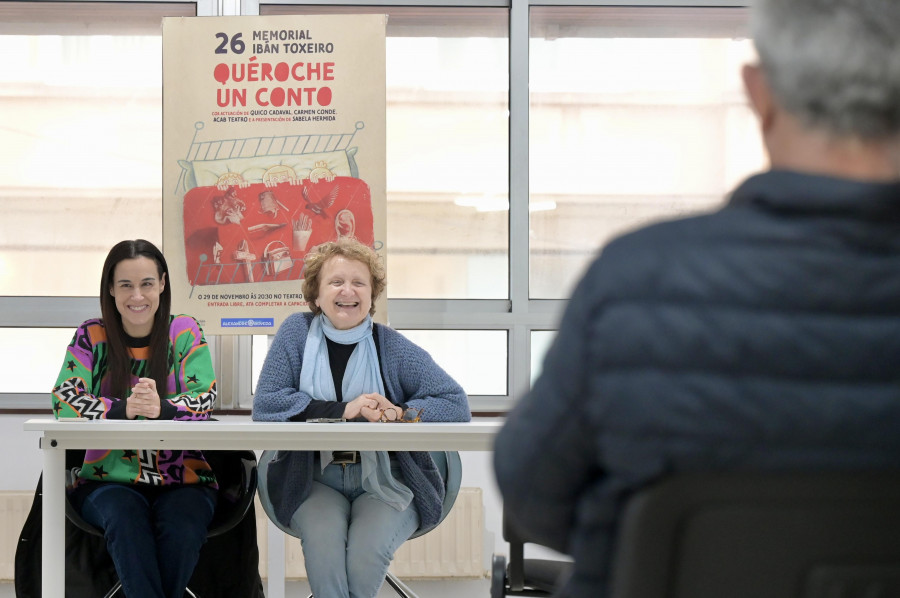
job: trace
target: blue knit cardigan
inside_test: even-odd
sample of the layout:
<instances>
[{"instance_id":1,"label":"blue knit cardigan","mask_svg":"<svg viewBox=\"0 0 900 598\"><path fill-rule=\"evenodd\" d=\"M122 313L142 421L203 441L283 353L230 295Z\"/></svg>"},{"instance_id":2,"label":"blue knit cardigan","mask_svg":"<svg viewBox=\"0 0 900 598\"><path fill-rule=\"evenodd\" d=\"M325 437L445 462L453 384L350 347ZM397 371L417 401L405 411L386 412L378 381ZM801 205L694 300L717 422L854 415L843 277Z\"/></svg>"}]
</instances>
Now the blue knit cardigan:
<instances>
[{"instance_id":1,"label":"blue knit cardigan","mask_svg":"<svg viewBox=\"0 0 900 598\"><path fill-rule=\"evenodd\" d=\"M471 417L467 396L459 384L437 365L427 352L390 327L376 324L379 356L387 397L396 404L404 403L413 408L423 408L423 421L469 421ZM252 418L258 421L286 421L305 410L313 397L298 389L306 339L313 315L309 313L296 313L287 318L280 328L268 351L259 379L253 405ZM267 473L269 496L275 509L276 520L287 526L296 510L309 494L313 477L314 451L279 451L269 465ZM444 492L444 482L429 453L400 451L395 453L420 515L420 530L425 531L435 526L440 521Z\"/></svg>"}]
</instances>

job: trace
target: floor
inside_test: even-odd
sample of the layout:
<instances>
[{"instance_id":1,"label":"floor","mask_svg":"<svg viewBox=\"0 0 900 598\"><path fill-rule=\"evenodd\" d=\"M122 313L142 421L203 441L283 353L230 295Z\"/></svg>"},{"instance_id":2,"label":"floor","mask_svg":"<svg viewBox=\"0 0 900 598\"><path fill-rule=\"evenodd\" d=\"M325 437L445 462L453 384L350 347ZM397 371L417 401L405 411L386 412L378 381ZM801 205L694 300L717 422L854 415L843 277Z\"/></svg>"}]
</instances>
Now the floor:
<instances>
[{"instance_id":1,"label":"floor","mask_svg":"<svg viewBox=\"0 0 900 598\"><path fill-rule=\"evenodd\" d=\"M420 598L489 598L489 580L458 580L454 581L411 581L403 582ZM307 598L310 594L308 585L304 582L288 582L286 590L286 598ZM389 586L385 583L376 598L397 598L398 594Z\"/></svg>"},{"instance_id":2,"label":"floor","mask_svg":"<svg viewBox=\"0 0 900 598\"><path fill-rule=\"evenodd\" d=\"M412 581L406 582L410 589L421 598L489 598L489 579L472 580L444 581ZM309 586L304 582L288 582L286 590L286 598L307 598L309 594ZM14 587L12 583L0 583L0 598L15 598ZM384 585L376 598L397 598L397 594L390 586Z\"/></svg>"},{"instance_id":3,"label":"floor","mask_svg":"<svg viewBox=\"0 0 900 598\"><path fill-rule=\"evenodd\" d=\"M410 589L420 598L489 598L489 580L458 580L456 581L413 581L405 582ZM288 583L286 598L305 598L309 597L308 585L302 582ZM398 594L389 586L385 583L376 598L397 598Z\"/></svg>"}]
</instances>

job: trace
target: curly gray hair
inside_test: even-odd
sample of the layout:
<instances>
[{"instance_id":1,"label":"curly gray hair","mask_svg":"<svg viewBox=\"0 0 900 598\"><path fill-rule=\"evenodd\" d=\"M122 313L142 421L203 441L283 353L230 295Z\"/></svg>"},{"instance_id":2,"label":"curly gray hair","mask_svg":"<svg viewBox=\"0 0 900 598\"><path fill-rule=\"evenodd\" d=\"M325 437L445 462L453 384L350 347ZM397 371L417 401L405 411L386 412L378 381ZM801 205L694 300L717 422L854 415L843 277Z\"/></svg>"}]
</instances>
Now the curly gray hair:
<instances>
[{"instance_id":1,"label":"curly gray hair","mask_svg":"<svg viewBox=\"0 0 900 598\"><path fill-rule=\"evenodd\" d=\"M352 237L343 237L333 241L322 243L311 249L304 258L304 277L302 285L302 291L311 311L315 316L323 312L316 302L319 294L320 276L325 263L336 256L360 262L367 267L371 275L372 291L370 315L375 315L375 303L386 287L386 277L384 265L381 259L373 249Z\"/></svg>"}]
</instances>

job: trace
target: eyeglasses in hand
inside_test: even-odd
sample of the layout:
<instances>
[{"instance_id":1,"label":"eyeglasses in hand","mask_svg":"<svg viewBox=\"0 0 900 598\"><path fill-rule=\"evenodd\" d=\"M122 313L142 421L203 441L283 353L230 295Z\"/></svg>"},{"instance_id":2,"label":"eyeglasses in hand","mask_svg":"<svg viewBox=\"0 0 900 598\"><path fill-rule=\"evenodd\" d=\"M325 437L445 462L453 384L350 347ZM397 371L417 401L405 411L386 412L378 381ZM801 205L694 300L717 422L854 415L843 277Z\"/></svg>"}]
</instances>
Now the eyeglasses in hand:
<instances>
[{"instance_id":1,"label":"eyeglasses in hand","mask_svg":"<svg viewBox=\"0 0 900 598\"><path fill-rule=\"evenodd\" d=\"M379 422L386 423L416 423L421 421L421 418L424 408L406 408L398 419L396 416L397 409L384 409L380 410ZM387 413L388 412L394 414L394 418L390 418Z\"/></svg>"}]
</instances>

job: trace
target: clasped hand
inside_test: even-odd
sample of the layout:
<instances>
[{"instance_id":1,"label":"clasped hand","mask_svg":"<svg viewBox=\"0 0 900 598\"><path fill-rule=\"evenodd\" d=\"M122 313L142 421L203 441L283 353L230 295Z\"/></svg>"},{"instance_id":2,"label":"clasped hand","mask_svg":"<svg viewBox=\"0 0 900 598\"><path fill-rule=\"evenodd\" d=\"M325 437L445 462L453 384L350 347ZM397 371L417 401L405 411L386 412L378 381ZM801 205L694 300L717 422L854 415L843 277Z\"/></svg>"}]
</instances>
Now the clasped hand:
<instances>
[{"instance_id":1,"label":"clasped hand","mask_svg":"<svg viewBox=\"0 0 900 598\"><path fill-rule=\"evenodd\" d=\"M126 415L128 419L133 419L138 416L144 416L145 418L154 419L158 418L161 412L160 398L157 391L155 380L150 378L140 378L136 384L132 387L132 393L126 400Z\"/></svg>"},{"instance_id":2,"label":"clasped hand","mask_svg":"<svg viewBox=\"0 0 900 598\"><path fill-rule=\"evenodd\" d=\"M369 393L361 395L347 403L344 412L344 418L349 420L359 417L364 417L367 421L374 422L380 421L382 417L392 421L397 419L402 416L402 408L392 403L385 397L377 393Z\"/></svg>"}]
</instances>

